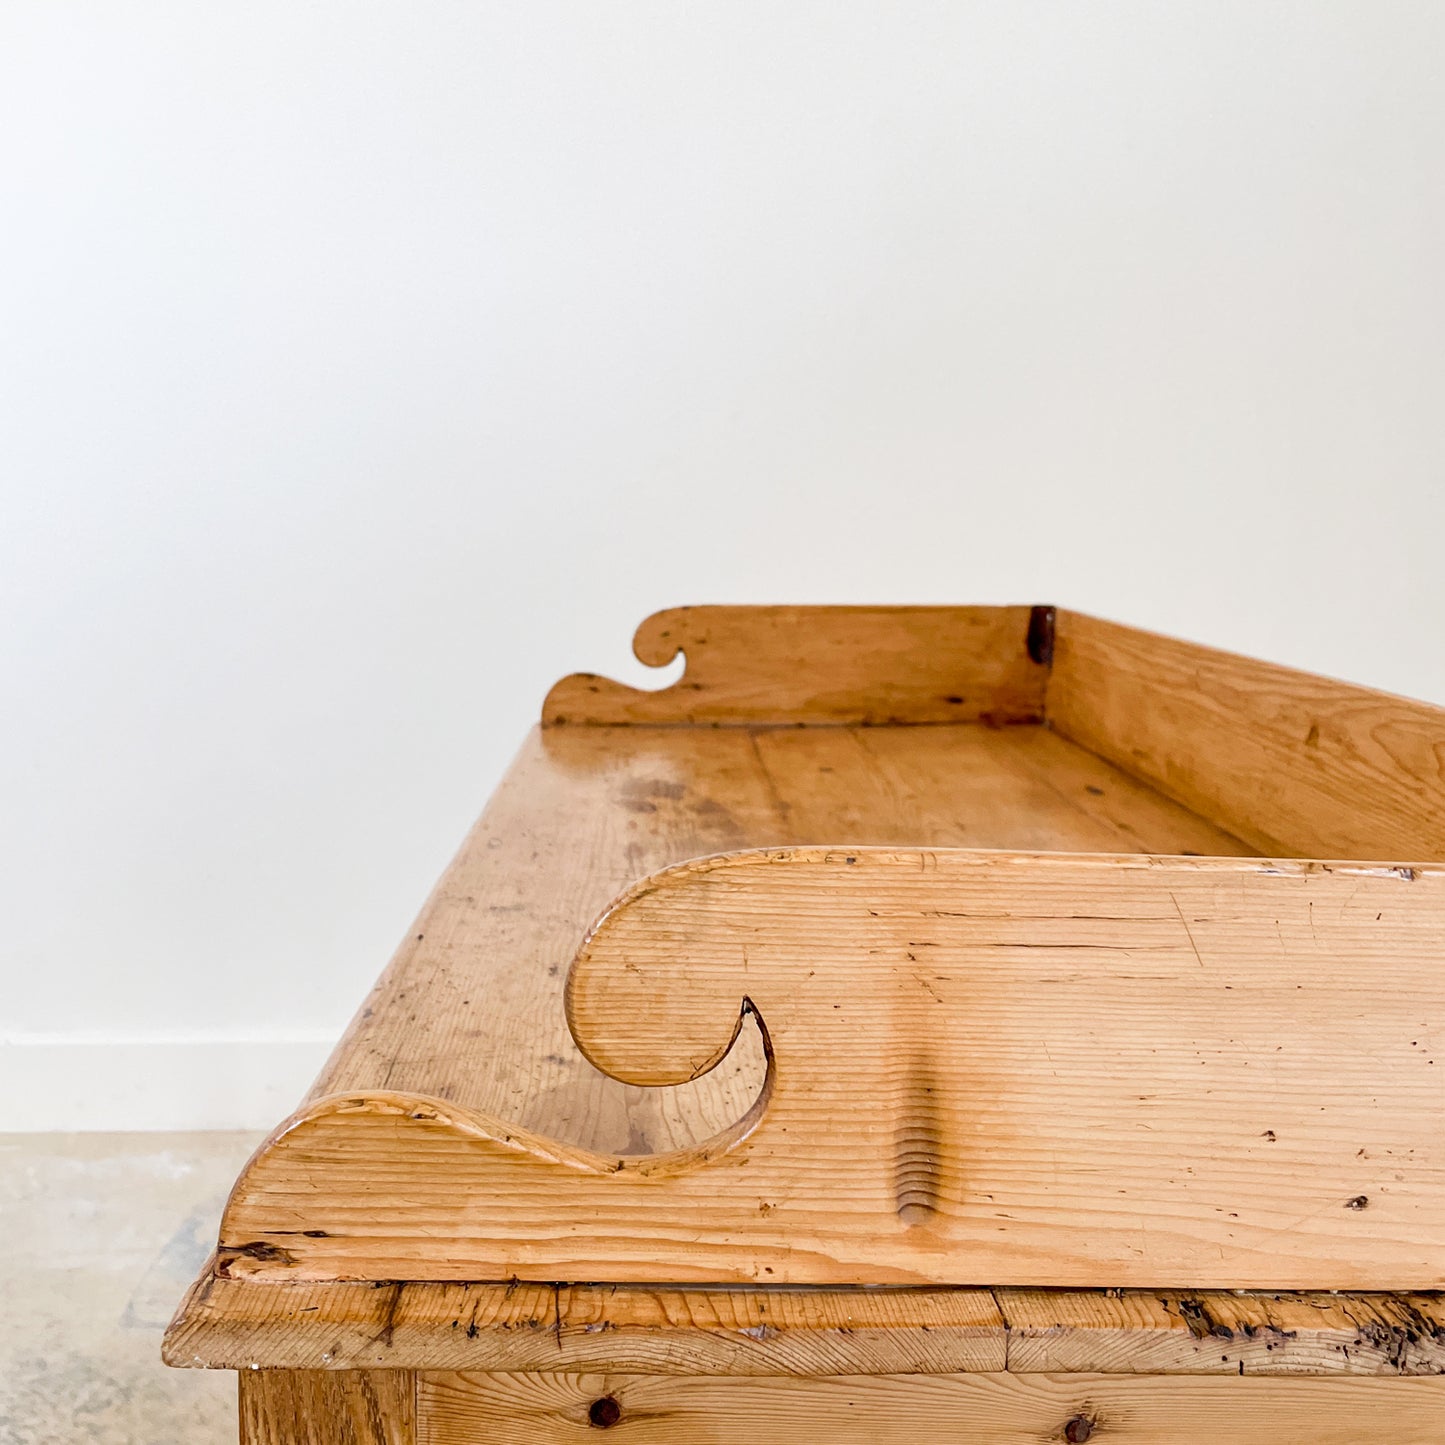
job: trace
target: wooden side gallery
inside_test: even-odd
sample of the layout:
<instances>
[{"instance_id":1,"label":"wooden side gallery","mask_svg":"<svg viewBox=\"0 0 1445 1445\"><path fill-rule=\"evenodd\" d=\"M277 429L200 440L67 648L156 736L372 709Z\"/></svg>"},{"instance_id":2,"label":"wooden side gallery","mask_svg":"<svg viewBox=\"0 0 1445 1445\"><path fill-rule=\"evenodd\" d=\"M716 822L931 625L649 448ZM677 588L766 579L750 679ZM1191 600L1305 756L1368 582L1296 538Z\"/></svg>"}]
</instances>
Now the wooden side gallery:
<instances>
[{"instance_id":1,"label":"wooden side gallery","mask_svg":"<svg viewBox=\"0 0 1445 1445\"><path fill-rule=\"evenodd\" d=\"M471 1441L747 1441L1445 1441L1445 710L1048 608L692 608L649 618L634 645L644 664L686 663L678 681L651 692L588 675L567 678L311 1091L244 1169L224 1213L215 1256L170 1327L167 1361L242 1371L242 1438L254 1445L457 1445Z\"/></svg>"}]
</instances>

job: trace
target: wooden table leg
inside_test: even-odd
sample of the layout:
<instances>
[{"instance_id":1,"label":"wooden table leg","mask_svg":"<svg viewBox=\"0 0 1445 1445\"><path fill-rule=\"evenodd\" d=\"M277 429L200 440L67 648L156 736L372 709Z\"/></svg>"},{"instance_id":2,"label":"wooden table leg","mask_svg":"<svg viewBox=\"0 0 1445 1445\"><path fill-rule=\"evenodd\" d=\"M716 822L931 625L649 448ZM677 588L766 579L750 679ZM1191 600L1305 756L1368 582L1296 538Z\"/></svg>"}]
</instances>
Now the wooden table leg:
<instances>
[{"instance_id":1,"label":"wooden table leg","mask_svg":"<svg viewBox=\"0 0 1445 1445\"><path fill-rule=\"evenodd\" d=\"M397 1370L357 1371L308 1371L264 1370L239 1372L240 1445L414 1445L416 1378L413 1371Z\"/></svg>"}]
</instances>

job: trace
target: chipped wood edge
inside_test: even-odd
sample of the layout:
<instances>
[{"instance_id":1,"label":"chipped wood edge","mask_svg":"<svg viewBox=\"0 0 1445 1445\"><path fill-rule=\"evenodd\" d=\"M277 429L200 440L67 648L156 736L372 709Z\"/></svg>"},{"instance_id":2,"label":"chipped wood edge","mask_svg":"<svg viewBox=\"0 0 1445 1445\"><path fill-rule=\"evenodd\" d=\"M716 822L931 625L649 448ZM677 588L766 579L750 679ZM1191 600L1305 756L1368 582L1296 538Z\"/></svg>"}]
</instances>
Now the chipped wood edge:
<instances>
[{"instance_id":1,"label":"chipped wood edge","mask_svg":"<svg viewBox=\"0 0 1445 1445\"><path fill-rule=\"evenodd\" d=\"M1096 1291L990 1289L753 1289L498 1283L383 1283L277 1284L227 1280L209 1271L198 1280L166 1333L162 1358L171 1367L288 1370L435 1369L515 1372L560 1369L733 1376L976 1372L1316 1376L1424 1376L1445 1374L1445 1302L1439 1294Z\"/></svg>"}]
</instances>

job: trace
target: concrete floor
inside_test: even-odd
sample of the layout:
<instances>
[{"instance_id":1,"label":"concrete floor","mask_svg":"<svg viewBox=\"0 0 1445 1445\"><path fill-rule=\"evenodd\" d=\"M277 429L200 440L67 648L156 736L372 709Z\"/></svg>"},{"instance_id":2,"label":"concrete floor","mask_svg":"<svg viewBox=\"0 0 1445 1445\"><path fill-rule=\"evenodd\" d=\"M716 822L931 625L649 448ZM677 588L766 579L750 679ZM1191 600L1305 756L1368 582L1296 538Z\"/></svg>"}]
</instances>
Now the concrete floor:
<instances>
[{"instance_id":1,"label":"concrete floor","mask_svg":"<svg viewBox=\"0 0 1445 1445\"><path fill-rule=\"evenodd\" d=\"M183 1292L206 1258L215 1240L219 1214L230 1184L259 1139L251 1134L0 1135L0 1431L0 1445L236 1445L235 1378L230 1372L169 1370L158 1361L161 1336Z\"/></svg>"}]
</instances>

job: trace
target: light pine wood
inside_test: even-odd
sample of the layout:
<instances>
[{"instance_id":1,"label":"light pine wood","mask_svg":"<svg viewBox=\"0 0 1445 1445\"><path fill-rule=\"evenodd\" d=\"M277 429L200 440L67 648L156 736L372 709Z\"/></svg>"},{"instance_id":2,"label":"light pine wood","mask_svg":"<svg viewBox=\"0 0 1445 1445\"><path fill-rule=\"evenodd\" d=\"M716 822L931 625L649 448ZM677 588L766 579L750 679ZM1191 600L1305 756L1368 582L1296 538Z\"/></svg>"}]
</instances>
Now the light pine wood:
<instances>
[{"instance_id":1,"label":"light pine wood","mask_svg":"<svg viewBox=\"0 0 1445 1445\"><path fill-rule=\"evenodd\" d=\"M690 608L657 615L638 629L637 656L658 667L685 653L682 679L653 693L582 675L559 683L534 734L294 1121L259 1157L228 1207L217 1268L202 1275L166 1337L169 1363L242 1368L242 1440L344 1445L592 1437L601 1424L630 1439L1069 1439L1168 1440L1445 1440L1439 1394L1445 1362L1445 1272L1442 1109L1441 869L1410 865L1445 858L1445 711L1045 608ZM1383 859L1381 866L1225 860L1250 853ZM1373 1288L1309 1294L1200 1287L1264 1283ZM602 1387L619 1399L617 1423L587 1417ZM850 1283L918 1280L927 1287L850 1289Z\"/></svg>"},{"instance_id":2,"label":"light pine wood","mask_svg":"<svg viewBox=\"0 0 1445 1445\"><path fill-rule=\"evenodd\" d=\"M179 1367L321 1369L541 1370L743 1376L996 1371L1179 1374L1445 1375L1445 1304L1437 1295L946 1289L736 1289L508 1283L278 1284L220 1279L208 1274L195 1288L166 1337L165 1362Z\"/></svg>"},{"instance_id":3,"label":"light pine wood","mask_svg":"<svg viewBox=\"0 0 1445 1445\"><path fill-rule=\"evenodd\" d=\"M1445 859L1445 709L1062 611L1058 618L1046 709L1051 726L1267 852L1322 857L1408 861Z\"/></svg>"},{"instance_id":4,"label":"light pine wood","mask_svg":"<svg viewBox=\"0 0 1445 1445\"><path fill-rule=\"evenodd\" d=\"M418 1445L565 1445L605 1439L637 1445L695 1445L701 1441L747 1445L811 1445L821 1441L882 1445L1036 1445L1042 1442L1090 1440L1096 1445L1359 1445L1365 1441L1388 1441L1392 1445L1439 1445L1445 1438L1445 1379L1313 1379L990 1374L836 1376L747 1380L560 1373L527 1375L427 1374L420 1380ZM616 1423L604 1433L588 1417L605 1400L617 1409Z\"/></svg>"},{"instance_id":5,"label":"light pine wood","mask_svg":"<svg viewBox=\"0 0 1445 1445\"><path fill-rule=\"evenodd\" d=\"M580 1055L566 1026L562 996L567 969L584 933L615 897L638 878L689 858L745 848L835 843L1046 850L1234 854L1250 851L1243 844L1085 751L1036 726L996 729L967 725L911 728L567 728L534 731L312 1091L312 1096L386 1089L440 1098L597 1153L648 1154L697 1144L741 1117L761 1086L765 1066L756 1033L748 1029L724 1066L694 1083L665 1090L630 1088L600 1073Z\"/></svg>"},{"instance_id":6,"label":"light pine wood","mask_svg":"<svg viewBox=\"0 0 1445 1445\"><path fill-rule=\"evenodd\" d=\"M416 1381L411 1371L337 1371L243 1371L239 1380L240 1445L417 1445L415 1401Z\"/></svg>"},{"instance_id":7,"label":"light pine wood","mask_svg":"<svg viewBox=\"0 0 1445 1445\"><path fill-rule=\"evenodd\" d=\"M662 1373L751 1375L889 1371L999 1370L1006 1364L1008 1334L990 1290L864 1291L658 1288L532 1284L276 1285L220 1279L168 1340L167 1359L173 1364L244 1369L259 1358L291 1368L407 1367L525 1371L570 1367Z\"/></svg>"},{"instance_id":8,"label":"light pine wood","mask_svg":"<svg viewBox=\"0 0 1445 1445\"><path fill-rule=\"evenodd\" d=\"M274 1137L241 1179L222 1224L222 1271L240 1277L689 1281L832 1284L921 1282L1191 1288L1438 1288L1445 1280L1445 1064L1445 973L1439 966L1445 870L1235 860L1015 855L954 851L794 849L704 859L646 879L618 902L579 952L567 993L573 1034L596 1066L635 1085L673 1085L714 1068L750 1013L770 1035L776 1064L752 1109L712 1139L666 1156L598 1156L437 1100L358 1093L319 1101Z\"/></svg>"},{"instance_id":9,"label":"light pine wood","mask_svg":"<svg viewBox=\"0 0 1445 1445\"><path fill-rule=\"evenodd\" d=\"M1253 851L1229 834L1160 796L1156 791L1043 727L1026 726L1001 729L801 728L758 729L752 736L758 764L786 825L786 838L749 838L747 846L838 844L955 847L1028 851L1237 855Z\"/></svg>"},{"instance_id":10,"label":"light pine wood","mask_svg":"<svg viewBox=\"0 0 1445 1445\"><path fill-rule=\"evenodd\" d=\"M315 1085L312 1095L386 1088L436 1097L503 1118L561 1141L605 1152L648 1153L686 1146L723 1128L747 1108L763 1076L760 1048L697 1084L666 1093L624 1087L583 1060L567 1029L562 998L567 970L582 935L617 892L641 875L682 858L740 847L752 836L773 837L785 828L745 730L628 729L629 748L617 750L615 729L534 730Z\"/></svg>"},{"instance_id":11,"label":"light pine wood","mask_svg":"<svg viewBox=\"0 0 1445 1445\"><path fill-rule=\"evenodd\" d=\"M1202 1374L1445 1375L1445 1307L1437 1294L1194 1291L1181 1294L1138 1290L1088 1291L1002 1289L992 1292L1008 1326L1007 1368L1022 1373L1078 1371L1099 1373Z\"/></svg>"},{"instance_id":12,"label":"light pine wood","mask_svg":"<svg viewBox=\"0 0 1445 1445\"><path fill-rule=\"evenodd\" d=\"M776 607L700 606L672 609L647 618L634 637L634 653L643 664L662 668L683 652L687 665L681 680L655 691L638 690L589 673L568 677L555 685L544 704L543 719L548 726L647 723L725 725L754 723L910 725L990 720L999 724L1040 720L1047 672L1047 610L1024 607Z\"/></svg>"}]
</instances>

